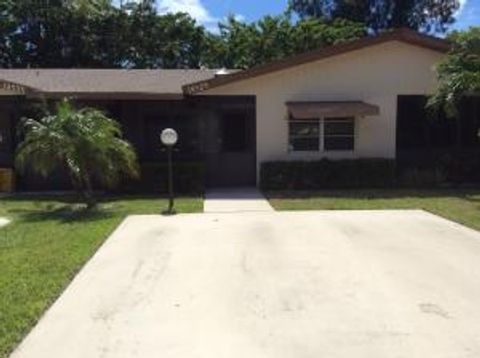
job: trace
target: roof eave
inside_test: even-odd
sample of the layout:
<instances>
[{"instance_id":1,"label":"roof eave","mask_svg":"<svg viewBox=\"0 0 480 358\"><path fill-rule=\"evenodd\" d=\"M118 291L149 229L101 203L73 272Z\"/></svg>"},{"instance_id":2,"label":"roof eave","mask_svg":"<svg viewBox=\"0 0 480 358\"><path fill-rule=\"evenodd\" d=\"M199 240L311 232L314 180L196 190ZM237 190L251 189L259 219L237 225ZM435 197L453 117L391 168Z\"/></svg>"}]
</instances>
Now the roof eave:
<instances>
[{"instance_id":1,"label":"roof eave","mask_svg":"<svg viewBox=\"0 0 480 358\"><path fill-rule=\"evenodd\" d=\"M183 93L160 93L138 92L58 92L39 91L35 92L28 93L28 98L41 98L58 99L67 97L79 100L180 100L184 98Z\"/></svg>"},{"instance_id":2,"label":"roof eave","mask_svg":"<svg viewBox=\"0 0 480 358\"><path fill-rule=\"evenodd\" d=\"M33 87L25 85L21 83L11 81L0 78L0 89L4 89L8 91L9 90L13 92L17 92L16 96L17 95L25 96L31 93L33 93L38 90L37 89Z\"/></svg>"}]
</instances>

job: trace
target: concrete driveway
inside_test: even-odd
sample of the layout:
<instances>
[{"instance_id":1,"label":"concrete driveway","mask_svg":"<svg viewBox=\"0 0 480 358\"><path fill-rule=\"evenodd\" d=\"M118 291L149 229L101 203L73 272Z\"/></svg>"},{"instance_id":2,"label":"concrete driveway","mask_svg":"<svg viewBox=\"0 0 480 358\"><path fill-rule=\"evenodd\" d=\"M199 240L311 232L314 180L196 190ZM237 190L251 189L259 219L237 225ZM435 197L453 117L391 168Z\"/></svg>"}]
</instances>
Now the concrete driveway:
<instances>
[{"instance_id":1,"label":"concrete driveway","mask_svg":"<svg viewBox=\"0 0 480 358\"><path fill-rule=\"evenodd\" d=\"M422 211L336 211L332 212L268 212L233 214L192 214L173 217L141 216L128 218L80 273L13 355L14 358L154 358L317 358L321 357L364 358L425 358L480 357L480 234L474 231Z\"/></svg>"}]
</instances>

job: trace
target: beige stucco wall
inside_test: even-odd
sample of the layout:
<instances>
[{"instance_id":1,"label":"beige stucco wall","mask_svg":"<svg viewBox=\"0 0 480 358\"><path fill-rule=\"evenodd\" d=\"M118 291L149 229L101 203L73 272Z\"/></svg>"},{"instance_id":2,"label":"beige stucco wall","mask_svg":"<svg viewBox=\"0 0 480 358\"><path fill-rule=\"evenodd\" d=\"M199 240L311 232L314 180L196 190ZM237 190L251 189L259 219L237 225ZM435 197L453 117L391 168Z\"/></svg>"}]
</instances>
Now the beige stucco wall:
<instances>
[{"instance_id":1,"label":"beige stucco wall","mask_svg":"<svg viewBox=\"0 0 480 358\"><path fill-rule=\"evenodd\" d=\"M255 95L257 103L257 165L264 161L282 159L314 159L323 157L336 158L380 157L387 158L395 158L395 140L397 95L420 94L430 94L436 85L434 66L442 57L442 53L400 42L392 41L385 43L276 72L211 89L203 94L208 95ZM288 124L286 120L287 113L285 103L289 101L335 101L359 100L380 106L380 114L376 116L360 118L356 121L356 133L355 150L351 152L288 152Z\"/></svg>"}]
</instances>

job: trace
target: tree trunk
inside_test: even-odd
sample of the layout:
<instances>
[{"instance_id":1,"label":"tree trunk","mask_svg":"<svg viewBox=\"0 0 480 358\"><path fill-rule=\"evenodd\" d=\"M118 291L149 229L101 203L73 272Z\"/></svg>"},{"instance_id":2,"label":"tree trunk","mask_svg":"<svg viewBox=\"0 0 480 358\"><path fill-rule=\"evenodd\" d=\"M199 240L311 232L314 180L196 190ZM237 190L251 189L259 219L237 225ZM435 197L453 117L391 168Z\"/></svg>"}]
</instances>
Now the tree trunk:
<instances>
[{"instance_id":1,"label":"tree trunk","mask_svg":"<svg viewBox=\"0 0 480 358\"><path fill-rule=\"evenodd\" d=\"M93 191L89 174L85 173L83 176L84 189L83 192L84 201L87 205L87 209L91 209L95 207L97 203L95 198L93 194Z\"/></svg>"},{"instance_id":2,"label":"tree trunk","mask_svg":"<svg viewBox=\"0 0 480 358\"><path fill-rule=\"evenodd\" d=\"M77 177L68 167L68 165L67 164L67 168L72 186L78 197L78 198L82 198L83 201L84 196L84 192L81 178Z\"/></svg>"}]
</instances>

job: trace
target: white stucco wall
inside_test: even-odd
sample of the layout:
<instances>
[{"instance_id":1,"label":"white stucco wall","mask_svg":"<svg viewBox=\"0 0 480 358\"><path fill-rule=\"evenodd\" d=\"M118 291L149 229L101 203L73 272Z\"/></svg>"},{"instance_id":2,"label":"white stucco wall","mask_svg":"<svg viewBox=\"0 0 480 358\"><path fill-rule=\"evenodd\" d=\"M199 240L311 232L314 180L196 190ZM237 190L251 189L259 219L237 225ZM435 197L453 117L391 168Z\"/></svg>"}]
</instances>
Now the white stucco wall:
<instances>
[{"instance_id":1,"label":"white stucco wall","mask_svg":"<svg viewBox=\"0 0 480 358\"><path fill-rule=\"evenodd\" d=\"M395 158L395 152L397 95L419 95L431 93L436 84L434 66L444 54L431 50L397 41L389 42L321 60L214 88L202 93L204 95L255 95L257 116L257 166L264 161L282 159L328 158L367 157ZM351 152L288 152L288 123L286 119L287 113L285 103L289 101L337 101L358 100L378 105L380 109L380 115L360 118L356 122L356 133L355 150Z\"/></svg>"}]
</instances>

